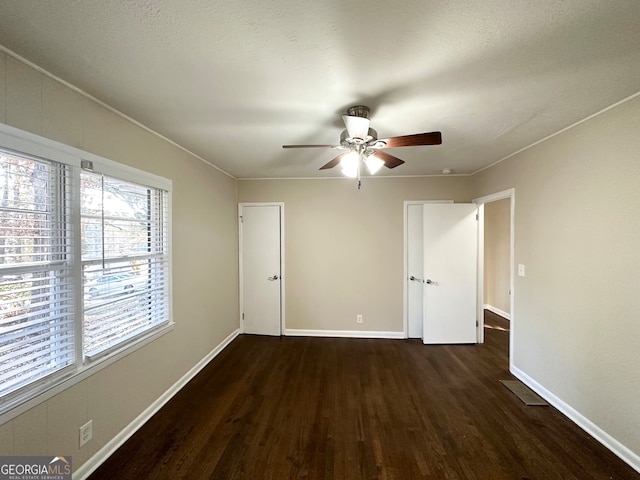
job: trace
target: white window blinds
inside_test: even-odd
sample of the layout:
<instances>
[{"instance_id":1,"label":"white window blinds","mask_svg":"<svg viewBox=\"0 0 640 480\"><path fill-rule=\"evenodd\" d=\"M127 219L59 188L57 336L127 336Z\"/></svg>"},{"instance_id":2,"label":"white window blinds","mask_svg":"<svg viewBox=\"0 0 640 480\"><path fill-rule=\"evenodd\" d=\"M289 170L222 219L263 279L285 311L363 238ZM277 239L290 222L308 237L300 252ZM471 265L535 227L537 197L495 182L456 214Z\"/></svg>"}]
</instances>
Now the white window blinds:
<instances>
[{"instance_id":1,"label":"white window blinds","mask_svg":"<svg viewBox=\"0 0 640 480\"><path fill-rule=\"evenodd\" d=\"M84 314L83 331L83 350L85 357L90 360L119 348L124 344L158 326L169 322L169 267L167 217L167 192L157 188L153 188L90 172L82 172L81 177L81 217Z\"/></svg>"},{"instance_id":2,"label":"white window blinds","mask_svg":"<svg viewBox=\"0 0 640 480\"><path fill-rule=\"evenodd\" d=\"M71 180L70 167L59 163L41 160L0 150L0 397L5 397L43 378L59 374L75 363L73 271L72 264Z\"/></svg>"}]
</instances>

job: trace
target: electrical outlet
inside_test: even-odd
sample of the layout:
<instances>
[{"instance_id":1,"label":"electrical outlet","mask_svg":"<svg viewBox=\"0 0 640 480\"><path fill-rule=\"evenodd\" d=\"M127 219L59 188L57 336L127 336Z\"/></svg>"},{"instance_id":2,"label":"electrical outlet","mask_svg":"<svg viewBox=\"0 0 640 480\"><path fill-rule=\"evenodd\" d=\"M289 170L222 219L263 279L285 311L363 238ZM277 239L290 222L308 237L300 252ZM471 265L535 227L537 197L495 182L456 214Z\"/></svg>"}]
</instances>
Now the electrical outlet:
<instances>
[{"instance_id":1,"label":"electrical outlet","mask_svg":"<svg viewBox=\"0 0 640 480\"><path fill-rule=\"evenodd\" d=\"M80 427L79 432L79 447L83 446L92 439L92 420L89 420L87 423Z\"/></svg>"},{"instance_id":2,"label":"electrical outlet","mask_svg":"<svg viewBox=\"0 0 640 480\"><path fill-rule=\"evenodd\" d=\"M360 313L359 315L356 315L356 323L361 324L363 323L363 317Z\"/></svg>"}]
</instances>

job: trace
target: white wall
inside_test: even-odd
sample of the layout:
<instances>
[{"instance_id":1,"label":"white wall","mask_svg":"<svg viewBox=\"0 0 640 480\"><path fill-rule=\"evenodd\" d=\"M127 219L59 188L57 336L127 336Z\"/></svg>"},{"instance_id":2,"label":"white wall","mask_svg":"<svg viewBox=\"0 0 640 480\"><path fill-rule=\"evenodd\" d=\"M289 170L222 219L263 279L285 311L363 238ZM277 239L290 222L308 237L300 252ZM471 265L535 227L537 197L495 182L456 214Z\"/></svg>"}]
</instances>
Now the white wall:
<instances>
[{"instance_id":1,"label":"white wall","mask_svg":"<svg viewBox=\"0 0 640 480\"><path fill-rule=\"evenodd\" d=\"M236 181L208 165L47 76L0 52L0 122L16 127L173 180L173 311L176 324L173 331L10 421L0 426L0 452L4 455L57 455L61 452L73 456L74 471L118 433L164 392L238 327ZM78 449L78 427L93 419L93 441Z\"/></svg>"},{"instance_id":2,"label":"white wall","mask_svg":"<svg viewBox=\"0 0 640 480\"><path fill-rule=\"evenodd\" d=\"M515 186L515 263L526 265L526 277L515 277L513 324L513 363L516 368L574 410L577 418L598 429L613 443L620 442L640 470L640 346L640 215L640 97L636 97L476 175L474 179L475 198Z\"/></svg>"}]
</instances>

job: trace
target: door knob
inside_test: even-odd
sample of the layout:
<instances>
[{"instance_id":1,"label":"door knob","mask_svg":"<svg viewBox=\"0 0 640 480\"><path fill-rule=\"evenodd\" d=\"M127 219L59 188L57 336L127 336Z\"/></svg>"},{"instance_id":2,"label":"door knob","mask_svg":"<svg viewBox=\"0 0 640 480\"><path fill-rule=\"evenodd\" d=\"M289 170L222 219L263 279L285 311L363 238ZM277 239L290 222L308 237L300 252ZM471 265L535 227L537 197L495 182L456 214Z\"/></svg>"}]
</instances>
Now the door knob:
<instances>
[{"instance_id":1,"label":"door knob","mask_svg":"<svg viewBox=\"0 0 640 480\"><path fill-rule=\"evenodd\" d=\"M279 277L276 273L276 275L268 277L268 280L271 281L275 281L279 279Z\"/></svg>"},{"instance_id":2,"label":"door knob","mask_svg":"<svg viewBox=\"0 0 640 480\"><path fill-rule=\"evenodd\" d=\"M412 276L408 277L410 278L408 279L412 281L423 282L423 280L412 275Z\"/></svg>"},{"instance_id":3,"label":"door knob","mask_svg":"<svg viewBox=\"0 0 640 480\"><path fill-rule=\"evenodd\" d=\"M423 282L430 285L437 285L437 282L431 280L431 279L427 279Z\"/></svg>"}]
</instances>

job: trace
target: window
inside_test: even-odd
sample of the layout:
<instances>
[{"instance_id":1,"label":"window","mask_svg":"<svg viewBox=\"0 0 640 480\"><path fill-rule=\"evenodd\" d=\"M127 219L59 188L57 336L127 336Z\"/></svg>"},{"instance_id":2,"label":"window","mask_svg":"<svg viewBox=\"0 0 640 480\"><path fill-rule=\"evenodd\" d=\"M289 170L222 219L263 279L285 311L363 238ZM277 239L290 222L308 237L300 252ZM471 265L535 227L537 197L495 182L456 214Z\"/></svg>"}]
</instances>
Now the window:
<instances>
[{"instance_id":1,"label":"window","mask_svg":"<svg viewBox=\"0 0 640 480\"><path fill-rule=\"evenodd\" d=\"M84 171L81 175L81 211L83 292L84 296L83 353L90 359L119 346L122 341L132 338L169 320L168 301L168 260L166 240L166 196L162 190L150 188Z\"/></svg>"},{"instance_id":2,"label":"window","mask_svg":"<svg viewBox=\"0 0 640 480\"><path fill-rule=\"evenodd\" d=\"M65 165L37 160L0 151L0 296L0 395L4 396L42 379L61 372L75 363L74 315L74 297L72 271L73 242L71 234L69 168Z\"/></svg>"},{"instance_id":3,"label":"window","mask_svg":"<svg viewBox=\"0 0 640 480\"><path fill-rule=\"evenodd\" d=\"M19 149L11 146L12 138L4 134L5 126L0 126L0 287L0 415L37 395L60 386L63 381L76 378L165 331L171 326L170 309L170 278L169 232L170 181L64 146L59 150L49 148L59 144L20 132L37 143L18 142Z\"/></svg>"}]
</instances>

